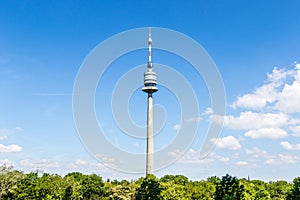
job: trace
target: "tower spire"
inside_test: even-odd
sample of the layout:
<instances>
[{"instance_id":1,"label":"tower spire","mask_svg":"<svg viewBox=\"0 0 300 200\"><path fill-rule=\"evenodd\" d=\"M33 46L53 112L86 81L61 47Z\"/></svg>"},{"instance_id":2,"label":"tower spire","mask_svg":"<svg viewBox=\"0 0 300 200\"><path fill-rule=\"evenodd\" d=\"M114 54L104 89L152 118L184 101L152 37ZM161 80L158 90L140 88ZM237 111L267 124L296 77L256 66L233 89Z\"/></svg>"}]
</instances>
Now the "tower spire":
<instances>
[{"instance_id":1,"label":"tower spire","mask_svg":"<svg viewBox=\"0 0 300 200\"><path fill-rule=\"evenodd\" d=\"M152 70L152 44L151 31L151 27L149 27L148 40L148 69L151 70Z\"/></svg>"}]
</instances>

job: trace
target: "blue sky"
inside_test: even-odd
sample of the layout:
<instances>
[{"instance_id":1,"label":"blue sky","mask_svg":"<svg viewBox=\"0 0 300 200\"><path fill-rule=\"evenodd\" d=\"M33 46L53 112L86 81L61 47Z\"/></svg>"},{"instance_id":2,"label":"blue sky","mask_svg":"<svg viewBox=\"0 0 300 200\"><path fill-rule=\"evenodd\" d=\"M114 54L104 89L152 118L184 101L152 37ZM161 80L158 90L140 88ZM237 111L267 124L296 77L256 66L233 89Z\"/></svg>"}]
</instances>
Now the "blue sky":
<instances>
[{"instance_id":1,"label":"blue sky","mask_svg":"<svg viewBox=\"0 0 300 200\"><path fill-rule=\"evenodd\" d=\"M111 170L93 158L80 141L73 119L72 106L72 92L77 73L83 61L96 46L108 38L121 32L140 27L162 27L180 32L192 38L205 49L217 65L225 85L227 102L224 129L213 152L205 159L199 160L197 154L203 141L203 135L209 123L218 123L219 117L209 110L210 104L209 95L203 81L184 60L160 50L153 51L153 62L165 64L179 71L189 81L196 93L199 103L199 131L194 143L181 159L172 165L155 173L159 176L166 174L183 174L192 179L204 179L212 175L222 176L227 173L241 177L248 177L269 180L285 179L290 180L299 175L300 152L300 110L299 106L300 94L300 76L300 54L299 2L295 1L192 1L103 1L65 1L61 3L54 1L0 1L0 159L0 163L13 164L17 169L28 171L39 169L47 172L64 174L70 171L77 171L100 174L104 177L127 178L137 177L142 175L133 175ZM147 50L142 50L124 55L114 62L103 78L104 87L98 86L95 107L102 126L112 144L131 152L143 152L145 143L123 139L122 132L114 122L110 107L110 98L112 90L122 75L134 67L147 62ZM156 148L162 148L168 141L176 136L180 121L179 104L174 95L162 86L155 97L154 101L164 107L167 114L166 122L160 138L156 139ZM139 126L144 126L146 119L145 107L146 103L146 95L136 90L130 100L129 109L132 118ZM147 35L145 35L145 46L147 43Z\"/></svg>"}]
</instances>

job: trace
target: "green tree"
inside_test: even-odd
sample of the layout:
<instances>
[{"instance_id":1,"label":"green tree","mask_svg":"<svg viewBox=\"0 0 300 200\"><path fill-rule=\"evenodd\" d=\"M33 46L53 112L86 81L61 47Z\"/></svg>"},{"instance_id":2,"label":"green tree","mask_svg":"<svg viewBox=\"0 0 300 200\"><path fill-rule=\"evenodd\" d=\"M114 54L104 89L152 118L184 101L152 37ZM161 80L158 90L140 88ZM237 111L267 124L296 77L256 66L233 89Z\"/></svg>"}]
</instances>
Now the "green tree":
<instances>
[{"instance_id":1,"label":"green tree","mask_svg":"<svg viewBox=\"0 0 300 200\"><path fill-rule=\"evenodd\" d=\"M244 198L247 200L254 200L255 198L256 191L254 183L253 183L250 181L244 178L239 180L240 182L240 184L244 185L244 190L243 195L244 193Z\"/></svg>"},{"instance_id":2,"label":"green tree","mask_svg":"<svg viewBox=\"0 0 300 200\"><path fill-rule=\"evenodd\" d=\"M216 189L214 184L212 182L204 181L193 181L188 184L190 186L188 187L187 188L187 192L189 196L189 199L195 200L202 199L209 200L213 200L214 198L214 194Z\"/></svg>"},{"instance_id":3,"label":"green tree","mask_svg":"<svg viewBox=\"0 0 300 200\"><path fill-rule=\"evenodd\" d=\"M137 190L136 197L137 200L160 200L162 199L161 194L162 189L159 182L155 176L150 174L145 177L140 186Z\"/></svg>"},{"instance_id":4,"label":"green tree","mask_svg":"<svg viewBox=\"0 0 300 200\"><path fill-rule=\"evenodd\" d=\"M130 200L135 198L135 193L137 186L137 185L134 181L130 182L126 180L118 181L116 180L112 182L106 182L104 188L105 192L105 196L107 199L120 200Z\"/></svg>"},{"instance_id":5,"label":"green tree","mask_svg":"<svg viewBox=\"0 0 300 200\"><path fill-rule=\"evenodd\" d=\"M272 199L270 197L269 191L268 193L267 188L267 183L261 180L253 180L249 181L249 186L245 185L244 189L245 199L264 200ZM251 187L247 189L246 187Z\"/></svg>"},{"instance_id":6,"label":"green tree","mask_svg":"<svg viewBox=\"0 0 300 200\"><path fill-rule=\"evenodd\" d=\"M186 186L178 184L176 184L174 180L170 180L172 181L165 181L160 183L162 188L161 195L162 199L167 200L185 200L189 199L187 194L186 187Z\"/></svg>"},{"instance_id":7,"label":"green tree","mask_svg":"<svg viewBox=\"0 0 300 200\"><path fill-rule=\"evenodd\" d=\"M290 191L287 196L287 200L294 200L298 199L296 200L300 199L300 177L298 177L293 180L293 185Z\"/></svg>"},{"instance_id":8,"label":"green tree","mask_svg":"<svg viewBox=\"0 0 300 200\"><path fill-rule=\"evenodd\" d=\"M262 189L258 191L257 191L255 195L255 198L253 199L258 200L271 200L271 198L269 192L266 190Z\"/></svg>"},{"instance_id":9,"label":"green tree","mask_svg":"<svg viewBox=\"0 0 300 200\"><path fill-rule=\"evenodd\" d=\"M25 175L21 172L15 170L14 171L12 166L8 166L4 165L0 167L0 199L6 199L11 197L13 195L11 194L18 181L20 181L24 176Z\"/></svg>"},{"instance_id":10,"label":"green tree","mask_svg":"<svg viewBox=\"0 0 300 200\"><path fill-rule=\"evenodd\" d=\"M65 190L63 199L66 200L76 200L83 199L83 196L81 192L81 186L80 181L75 180L75 178L71 176L66 176L63 178L65 185L66 183L66 188Z\"/></svg>"},{"instance_id":11,"label":"green tree","mask_svg":"<svg viewBox=\"0 0 300 200\"><path fill-rule=\"evenodd\" d=\"M182 175L167 175L163 176L160 180L160 182L167 182L174 181L175 184L184 185L188 183L189 182L188 178Z\"/></svg>"},{"instance_id":12,"label":"green tree","mask_svg":"<svg viewBox=\"0 0 300 200\"><path fill-rule=\"evenodd\" d=\"M235 177L229 176L231 175L225 174L227 175L223 176L221 181L217 184L216 189L215 196L215 200L227 200L231 199L238 200L244 199L243 193L244 189L244 186L239 184L239 180Z\"/></svg>"},{"instance_id":13,"label":"green tree","mask_svg":"<svg viewBox=\"0 0 300 200\"><path fill-rule=\"evenodd\" d=\"M75 182L77 182L77 185L76 183L66 189L65 198L70 198L70 196L75 196L73 195L75 187L73 186L78 187L75 189L79 189L80 194L77 194L84 199L98 199L102 197L103 197L104 192L103 188L104 184L101 177L96 175L97 174L85 175L84 174L77 172L71 172L73 173L69 173L66 177L73 177ZM80 186L79 188L78 186L78 182Z\"/></svg>"},{"instance_id":14,"label":"green tree","mask_svg":"<svg viewBox=\"0 0 300 200\"><path fill-rule=\"evenodd\" d=\"M66 189L66 185L63 180L63 179L60 175L56 175L56 174L51 175L47 173L45 173L38 179L38 183L36 187L36 192L37 190L39 194L39 198L44 199L61 199L65 196L64 195Z\"/></svg>"},{"instance_id":15,"label":"green tree","mask_svg":"<svg viewBox=\"0 0 300 200\"><path fill-rule=\"evenodd\" d=\"M267 184L267 189L270 195L271 199L276 200L285 200L287 195L291 188L290 187L290 183L289 185L287 181L279 180L281 181L269 182L268 186Z\"/></svg>"},{"instance_id":16,"label":"green tree","mask_svg":"<svg viewBox=\"0 0 300 200\"><path fill-rule=\"evenodd\" d=\"M212 176L207 178L207 182L214 183L212 184L216 185L221 182L221 179L219 177L215 176Z\"/></svg>"},{"instance_id":17,"label":"green tree","mask_svg":"<svg viewBox=\"0 0 300 200\"><path fill-rule=\"evenodd\" d=\"M38 191L36 186L38 185L38 173L34 172L32 172L30 173L25 175L18 183L13 193L13 197L12 199L20 200L29 199L40 199L39 196L39 191Z\"/></svg>"}]
</instances>

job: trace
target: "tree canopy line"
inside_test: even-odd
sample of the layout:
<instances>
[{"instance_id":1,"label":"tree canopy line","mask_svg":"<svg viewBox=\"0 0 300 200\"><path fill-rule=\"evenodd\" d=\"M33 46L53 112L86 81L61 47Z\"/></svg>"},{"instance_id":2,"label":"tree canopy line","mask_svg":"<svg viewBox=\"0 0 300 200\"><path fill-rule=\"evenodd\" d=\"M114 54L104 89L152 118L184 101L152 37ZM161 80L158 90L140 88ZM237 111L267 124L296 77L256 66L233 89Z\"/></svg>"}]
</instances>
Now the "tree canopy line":
<instances>
[{"instance_id":1,"label":"tree canopy line","mask_svg":"<svg viewBox=\"0 0 300 200\"><path fill-rule=\"evenodd\" d=\"M198 200L267 200L271 199L282 200L300 200L300 177L295 178L292 183L282 180L271 182L266 182L259 180L240 179L227 174L221 178L214 176L207 178L207 180L193 181L182 175L166 175L160 178L151 175L130 181L124 180L120 181L116 180L108 180L104 181L101 176L95 174L87 175L77 172L72 172L62 177L61 175L44 173L39 175L38 172L25 173L3 165L0 169L0 199L7 200L13 199L20 200L48 200L52 199L63 200L94 200L98 199L105 200Z\"/></svg>"}]
</instances>

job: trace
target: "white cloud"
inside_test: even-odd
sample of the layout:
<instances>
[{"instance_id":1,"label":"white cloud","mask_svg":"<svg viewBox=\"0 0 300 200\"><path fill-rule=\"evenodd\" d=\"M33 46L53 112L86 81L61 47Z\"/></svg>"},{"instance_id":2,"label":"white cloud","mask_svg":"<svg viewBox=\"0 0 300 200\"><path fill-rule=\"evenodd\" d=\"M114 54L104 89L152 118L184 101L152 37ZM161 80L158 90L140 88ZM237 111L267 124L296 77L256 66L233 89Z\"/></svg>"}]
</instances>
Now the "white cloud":
<instances>
[{"instance_id":1,"label":"white cloud","mask_svg":"<svg viewBox=\"0 0 300 200\"><path fill-rule=\"evenodd\" d=\"M203 114L204 115L208 115L213 114L213 109L209 107L207 108L206 109Z\"/></svg>"},{"instance_id":2,"label":"white cloud","mask_svg":"<svg viewBox=\"0 0 300 200\"><path fill-rule=\"evenodd\" d=\"M281 111L288 113L300 113L300 103L299 105L300 99L300 64L296 62L294 69L287 72L288 76L294 80L290 83L285 83L283 88L282 91L279 91L277 102L275 105L275 108Z\"/></svg>"},{"instance_id":3,"label":"white cloud","mask_svg":"<svg viewBox=\"0 0 300 200\"><path fill-rule=\"evenodd\" d=\"M76 165L87 165L88 163L84 160L77 159L75 162Z\"/></svg>"},{"instance_id":4,"label":"white cloud","mask_svg":"<svg viewBox=\"0 0 300 200\"><path fill-rule=\"evenodd\" d=\"M249 109L258 110L265 108L268 104L270 104L276 101L279 93L279 89L282 85L288 74L284 69L279 69L275 67L272 72L273 73L267 74L267 79L266 83L261 86L257 88L251 93L249 93L239 96L235 102L233 102L231 106L234 108L238 108L237 107Z\"/></svg>"},{"instance_id":5,"label":"white cloud","mask_svg":"<svg viewBox=\"0 0 300 200\"><path fill-rule=\"evenodd\" d=\"M216 154L215 153L211 153L209 156L221 162L226 163L230 160L228 157L224 157Z\"/></svg>"},{"instance_id":6,"label":"white cloud","mask_svg":"<svg viewBox=\"0 0 300 200\"><path fill-rule=\"evenodd\" d=\"M180 163L184 163L203 164L210 164L216 161L219 161L225 163L229 161L230 160L228 157L224 157L216 154L214 153L210 153L207 157L203 158L200 158L199 153L193 149L189 149L189 150L185 152L182 150L180 150L178 149L168 153L168 157L169 156L172 158L176 158L181 155L183 156L177 161L175 162Z\"/></svg>"},{"instance_id":7,"label":"white cloud","mask_svg":"<svg viewBox=\"0 0 300 200\"><path fill-rule=\"evenodd\" d=\"M222 162L228 162L230 159L227 157L221 157L218 159Z\"/></svg>"},{"instance_id":8,"label":"white cloud","mask_svg":"<svg viewBox=\"0 0 300 200\"><path fill-rule=\"evenodd\" d=\"M267 79L265 83L261 86L255 89L253 92L244 94L238 97L231 105L233 108L237 108L237 107L254 110L259 110L267 108L270 108L274 110L277 110L288 113L300 113L300 104L297 102L300 102L300 64L297 62L292 70L279 69L275 67L271 73L267 75Z\"/></svg>"},{"instance_id":9,"label":"white cloud","mask_svg":"<svg viewBox=\"0 0 300 200\"><path fill-rule=\"evenodd\" d=\"M300 150L300 144L292 144L286 141L282 142L280 144L281 147L287 150Z\"/></svg>"},{"instance_id":10,"label":"white cloud","mask_svg":"<svg viewBox=\"0 0 300 200\"><path fill-rule=\"evenodd\" d=\"M22 149L23 148L16 144L8 145L0 144L0 153L11 153L20 152ZM8 129L0 129L0 141L9 139L8 138L8 134L9 135L22 131L23 129L19 127L14 127L16 128Z\"/></svg>"},{"instance_id":11,"label":"white cloud","mask_svg":"<svg viewBox=\"0 0 300 200\"><path fill-rule=\"evenodd\" d=\"M297 102L300 102L300 64L296 63L293 70L287 70L275 68L273 69L272 73L267 75L268 77L265 84L255 89L253 92L244 94L238 97L236 101L231 104L232 108L237 108L237 107L255 110L259 110L264 109L268 107L274 110L280 111L288 113L300 113L300 104ZM288 80L293 80L289 83Z\"/></svg>"},{"instance_id":12,"label":"white cloud","mask_svg":"<svg viewBox=\"0 0 300 200\"><path fill-rule=\"evenodd\" d=\"M253 93L243 95L237 98L237 99L232 105L233 109L234 108L238 107L251 109L255 110L258 110L263 108L268 104L266 103L271 103L275 101L276 99L277 93L274 84L270 83L262 86L256 89L255 90Z\"/></svg>"},{"instance_id":13,"label":"white cloud","mask_svg":"<svg viewBox=\"0 0 300 200\"><path fill-rule=\"evenodd\" d=\"M300 125L300 118L291 118L289 122L289 125L294 126ZM298 130L300 130L299 128Z\"/></svg>"},{"instance_id":14,"label":"white cloud","mask_svg":"<svg viewBox=\"0 0 300 200\"><path fill-rule=\"evenodd\" d=\"M248 162L244 161L239 161L234 164L240 166L244 166L248 165Z\"/></svg>"},{"instance_id":15,"label":"white cloud","mask_svg":"<svg viewBox=\"0 0 300 200\"><path fill-rule=\"evenodd\" d=\"M214 159L209 157L207 157L202 159L196 158L198 159L194 158L196 159L187 159L184 157L181 159L179 159L178 163L187 163L202 164L210 164L214 162Z\"/></svg>"},{"instance_id":16,"label":"white cloud","mask_svg":"<svg viewBox=\"0 0 300 200\"><path fill-rule=\"evenodd\" d=\"M4 165L9 166L13 166L16 164L14 162L6 158L7 159L0 160L0 166Z\"/></svg>"},{"instance_id":17,"label":"white cloud","mask_svg":"<svg viewBox=\"0 0 300 200\"><path fill-rule=\"evenodd\" d=\"M177 149L175 150L174 150L170 152L168 152L168 156L172 158L176 158L184 153L183 150Z\"/></svg>"},{"instance_id":18,"label":"white cloud","mask_svg":"<svg viewBox=\"0 0 300 200\"><path fill-rule=\"evenodd\" d=\"M253 156L254 158L265 157L263 158L270 157L270 156L266 151L261 149L257 147L254 147L250 149L246 149L246 154L249 155Z\"/></svg>"},{"instance_id":19,"label":"white cloud","mask_svg":"<svg viewBox=\"0 0 300 200\"><path fill-rule=\"evenodd\" d=\"M101 160L103 165L106 166L113 168L116 168L118 163L119 165L120 163L116 160L118 159L113 158L113 157L98 153L97 155L96 153L96 157Z\"/></svg>"},{"instance_id":20,"label":"white cloud","mask_svg":"<svg viewBox=\"0 0 300 200\"><path fill-rule=\"evenodd\" d=\"M20 152L22 149L23 148L18 145L14 144L5 146L6 145L0 144L0 153L11 153Z\"/></svg>"},{"instance_id":21,"label":"white cloud","mask_svg":"<svg viewBox=\"0 0 300 200\"><path fill-rule=\"evenodd\" d=\"M223 126L224 125L225 126L224 122L226 117L227 119L228 116L215 115L211 115L210 118L211 123L213 123Z\"/></svg>"},{"instance_id":22,"label":"white cloud","mask_svg":"<svg viewBox=\"0 0 300 200\"><path fill-rule=\"evenodd\" d=\"M74 160L70 160L51 158L42 158L38 159L24 159L19 161L19 163L18 168L22 168L23 170L28 171L40 170L44 172L57 174L64 175L70 172L75 171L81 172L86 174L95 173L105 174L107 177L111 178L116 171L112 170L104 165L94 160L95 159L89 160L80 159Z\"/></svg>"},{"instance_id":23,"label":"white cloud","mask_svg":"<svg viewBox=\"0 0 300 200\"><path fill-rule=\"evenodd\" d=\"M221 120L224 119L224 126L235 130L243 130L256 129L268 127L279 127L283 126L287 124L289 118L288 115L281 113L256 113L251 111L247 111L245 112L241 112L239 117L235 117L231 115L227 116L218 116L216 115L212 117L212 121L219 124L223 121Z\"/></svg>"},{"instance_id":24,"label":"white cloud","mask_svg":"<svg viewBox=\"0 0 300 200\"><path fill-rule=\"evenodd\" d=\"M41 159L37 161L29 160L30 159L25 159L20 161L20 164L25 167L36 168L57 168L59 167L59 163L56 161L51 160L47 159Z\"/></svg>"},{"instance_id":25,"label":"white cloud","mask_svg":"<svg viewBox=\"0 0 300 200\"><path fill-rule=\"evenodd\" d=\"M245 136L249 137L253 139L258 139L262 138L275 139L282 138L287 136L287 132L284 130L280 128L262 128L260 129L254 130L250 130L245 133Z\"/></svg>"},{"instance_id":26,"label":"white cloud","mask_svg":"<svg viewBox=\"0 0 300 200\"><path fill-rule=\"evenodd\" d=\"M250 160L246 160L248 161L243 160L241 161L237 161L233 163L234 165L240 168L240 167L245 168L250 168L252 169L257 168L260 166L256 163L254 162L256 161Z\"/></svg>"},{"instance_id":27,"label":"white cloud","mask_svg":"<svg viewBox=\"0 0 300 200\"><path fill-rule=\"evenodd\" d=\"M205 157L207 158L201 159L199 158L199 154L194 150L193 149L189 149L179 160L179 163L200 163L204 164L204 163L208 164L213 162L214 160L214 159L210 157Z\"/></svg>"},{"instance_id":28,"label":"white cloud","mask_svg":"<svg viewBox=\"0 0 300 200\"><path fill-rule=\"evenodd\" d=\"M267 74L268 80L269 81L273 83L281 84L284 79L286 79L288 73L287 71L283 69L279 69L276 67L274 67L272 71L272 73L269 73Z\"/></svg>"},{"instance_id":29,"label":"white cloud","mask_svg":"<svg viewBox=\"0 0 300 200\"><path fill-rule=\"evenodd\" d=\"M247 93L238 97L236 101L232 103L232 108L237 108L237 107L256 110L264 109L268 106L272 107L272 103L276 102L276 106L272 108L278 109L281 111L292 113L293 112L300 112L300 107L298 103L300 98L299 94L300 88L299 82L300 72L299 64L296 63L293 70L279 69L275 67L271 73L267 75L267 79L265 83L261 86L257 88L251 93ZM295 80L291 84L287 83L288 78Z\"/></svg>"},{"instance_id":30,"label":"white cloud","mask_svg":"<svg viewBox=\"0 0 300 200\"><path fill-rule=\"evenodd\" d=\"M269 159L264 162L267 164L273 164L271 165L280 164L295 164L299 162L300 160L298 156L291 155L287 154L279 154L279 155L273 158Z\"/></svg>"},{"instance_id":31,"label":"white cloud","mask_svg":"<svg viewBox=\"0 0 300 200\"><path fill-rule=\"evenodd\" d=\"M300 79L300 63L296 63L295 66L295 71L296 71L294 76L295 78L295 80L299 81Z\"/></svg>"},{"instance_id":32,"label":"white cloud","mask_svg":"<svg viewBox=\"0 0 300 200\"><path fill-rule=\"evenodd\" d=\"M288 128L293 132L292 135L296 137L300 137L300 125L296 126L292 126Z\"/></svg>"},{"instance_id":33,"label":"white cloud","mask_svg":"<svg viewBox=\"0 0 300 200\"><path fill-rule=\"evenodd\" d=\"M267 164L277 164L281 163L277 160L272 158L273 159L269 159L264 162Z\"/></svg>"},{"instance_id":34,"label":"white cloud","mask_svg":"<svg viewBox=\"0 0 300 200\"><path fill-rule=\"evenodd\" d=\"M238 140L232 136L229 136L221 138L215 139L217 138L212 138L211 141L212 142L216 144L216 148L223 149L225 149L236 150L241 148L241 146Z\"/></svg>"},{"instance_id":35,"label":"white cloud","mask_svg":"<svg viewBox=\"0 0 300 200\"><path fill-rule=\"evenodd\" d=\"M289 113L300 113L300 83L296 81L294 81L291 85L287 84L285 84L284 88L280 94L279 93L278 101L275 106L278 110Z\"/></svg>"},{"instance_id":36,"label":"white cloud","mask_svg":"<svg viewBox=\"0 0 300 200\"><path fill-rule=\"evenodd\" d=\"M173 126L173 128L175 131L179 131L181 127L181 125L179 124L177 124Z\"/></svg>"},{"instance_id":37,"label":"white cloud","mask_svg":"<svg viewBox=\"0 0 300 200\"><path fill-rule=\"evenodd\" d=\"M0 136L0 141L5 140L7 140L8 137L6 136Z\"/></svg>"}]
</instances>

